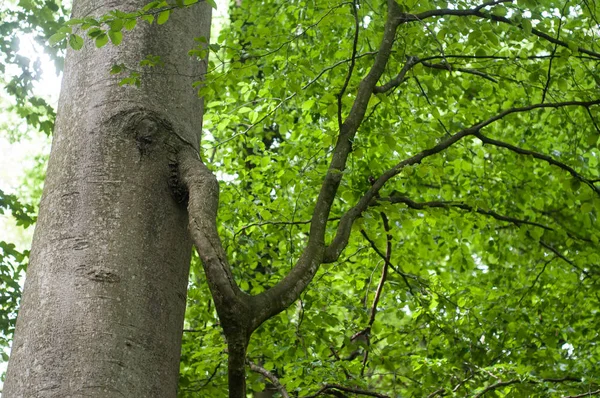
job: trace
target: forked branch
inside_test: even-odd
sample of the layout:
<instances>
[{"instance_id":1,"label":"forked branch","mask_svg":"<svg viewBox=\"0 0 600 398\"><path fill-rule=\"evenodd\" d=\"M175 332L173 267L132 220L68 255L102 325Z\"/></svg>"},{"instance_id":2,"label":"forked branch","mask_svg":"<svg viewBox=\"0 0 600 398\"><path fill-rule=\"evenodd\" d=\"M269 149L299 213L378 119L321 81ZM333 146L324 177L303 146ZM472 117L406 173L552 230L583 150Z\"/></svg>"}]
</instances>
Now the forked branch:
<instances>
[{"instance_id":1,"label":"forked branch","mask_svg":"<svg viewBox=\"0 0 600 398\"><path fill-rule=\"evenodd\" d=\"M439 153L445 150L467 136L474 136L479 133L481 129L511 114L526 112L536 109L549 108L558 108L568 106L576 106L591 107L589 106L600 104L600 100L595 100L591 101L572 101L553 103L536 104L528 106L509 109L489 118L470 127L462 130L441 141L436 145L430 148L424 150L411 157L400 162L396 165L386 171L373 183L371 187L359 200L356 205L347 211L342 217L339 222L336 234L330 245L327 247L323 261L327 263L336 261L343 250L347 245L353 223L366 210L382 188L391 178L397 175L407 166L418 164L424 159L428 157Z\"/></svg>"}]
</instances>

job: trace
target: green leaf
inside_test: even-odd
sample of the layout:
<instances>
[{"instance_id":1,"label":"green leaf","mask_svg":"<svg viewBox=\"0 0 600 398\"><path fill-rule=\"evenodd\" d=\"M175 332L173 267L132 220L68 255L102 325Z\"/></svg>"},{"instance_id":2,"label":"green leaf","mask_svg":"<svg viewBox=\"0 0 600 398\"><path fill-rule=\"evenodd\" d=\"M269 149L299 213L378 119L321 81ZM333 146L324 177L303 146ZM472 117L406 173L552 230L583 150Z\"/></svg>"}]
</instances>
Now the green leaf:
<instances>
[{"instance_id":1,"label":"green leaf","mask_svg":"<svg viewBox=\"0 0 600 398\"><path fill-rule=\"evenodd\" d=\"M315 103L315 99L310 99L303 102L301 107L303 111L307 111L310 110Z\"/></svg>"},{"instance_id":2,"label":"green leaf","mask_svg":"<svg viewBox=\"0 0 600 398\"><path fill-rule=\"evenodd\" d=\"M109 39L107 34L103 33L102 33L95 38L95 44L97 48L100 48L107 44Z\"/></svg>"},{"instance_id":3,"label":"green leaf","mask_svg":"<svg viewBox=\"0 0 600 398\"><path fill-rule=\"evenodd\" d=\"M154 15L147 14L149 15L141 15L143 16L139 17L150 24L152 24L154 20Z\"/></svg>"},{"instance_id":4,"label":"green leaf","mask_svg":"<svg viewBox=\"0 0 600 398\"><path fill-rule=\"evenodd\" d=\"M116 65L113 65L110 71L110 74L118 74L122 72L123 70L123 65L119 64L114 64Z\"/></svg>"},{"instance_id":5,"label":"green leaf","mask_svg":"<svg viewBox=\"0 0 600 398\"><path fill-rule=\"evenodd\" d=\"M125 29L129 31L133 30L135 27L137 23L137 19L133 18L125 20L124 25Z\"/></svg>"},{"instance_id":6,"label":"green leaf","mask_svg":"<svg viewBox=\"0 0 600 398\"><path fill-rule=\"evenodd\" d=\"M217 5L215 1L216 0L206 0L206 1L213 9L217 9Z\"/></svg>"},{"instance_id":7,"label":"green leaf","mask_svg":"<svg viewBox=\"0 0 600 398\"><path fill-rule=\"evenodd\" d=\"M161 2L159 1L153 1L145 5L142 9L144 11L149 11L155 8L159 7L159 6Z\"/></svg>"},{"instance_id":8,"label":"green leaf","mask_svg":"<svg viewBox=\"0 0 600 398\"><path fill-rule=\"evenodd\" d=\"M158 15L157 22L158 25L162 25L162 24L166 23L169 18L171 11L169 10L165 10L167 11L163 11Z\"/></svg>"},{"instance_id":9,"label":"green leaf","mask_svg":"<svg viewBox=\"0 0 600 398\"><path fill-rule=\"evenodd\" d=\"M109 22L108 24L110 28L110 31L115 32L120 32L122 29L124 25L124 23L123 19L116 19L114 20Z\"/></svg>"},{"instance_id":10,"label":"green leaf","mask_svg":"<svg viewBox=\"0 0 600 398\"><path fill-rule=\"evenodd\" d=\"M111 41L114 45L119 45L122 41L122 33L119 31L116 32L112 31L108 31L108 35Z\"/></svg>"},{"instance_id":11,"label":"green leaf","mask_svg":"<svg viewBox=\"0 0 600 398\"><path fill-rule=\"evenodd\" d=\"M67 37L67 33L62 32L58 32L48 38L48 42L50 46L54 46L63 40Z\"/></svg>"},{"instance_id":12,"label":"green leaf","mask_svg":"<svg viewBox=\"0 0 600 398\"><path fill-rule=\"evenodd\" d=\"M72 49L76 50L80 50L83 46L84 42L83 38L75 34L71 34L69 38L69 45Z\"/></svg>"},{"instance_id":13,"label":"green leaf","mask_svg":"<svg viewBox=\"0 0 600 398\"><path fill-rule=\"evenodd\" d=\"M567 43L568 47L573 53L577 53L579 47L577 42L572 41L568 41Z\"/></svg>"},{"instance_id":14,"label":"green leaf","mask_svg":"<svg viewBox=\"0 0 600 398\"><path fill-rule=\"evenodd\" d=\"M532 24L530 20L528 19L524 19L521 21L521 25L523 29L523 30L526 34L527 35L531 35L532 31Z\"/></svg>"},{"instance_id":15,"label":"green leaf","mask_svg":"<svg viewBox=\"0 0 600 398\"><path fill-rule=\"evenodd\" d=\"M558 78L557 84L560 90L564 92L566 92L568 89L568 83L565 79L561 78L559 80Z\"/></svg>"}]
</instances>

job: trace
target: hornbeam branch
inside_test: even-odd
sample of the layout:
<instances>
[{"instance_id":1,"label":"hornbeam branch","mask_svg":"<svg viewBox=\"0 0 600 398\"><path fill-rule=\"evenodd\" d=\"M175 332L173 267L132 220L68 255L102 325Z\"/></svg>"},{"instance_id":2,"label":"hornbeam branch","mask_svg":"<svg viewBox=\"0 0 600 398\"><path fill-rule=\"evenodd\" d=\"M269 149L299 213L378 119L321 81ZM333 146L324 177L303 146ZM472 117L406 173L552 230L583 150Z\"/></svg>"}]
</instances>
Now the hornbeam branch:
<instances>
[{"instance_id":1,"label":"hornbeam branch","mask_svg":"<svg viewBox=\"0 0 600 398\"><path fill-rule=\"evenodd\" d=\"M337 390L356 394L361 395L374 397L381 398L392 398L387 395L360 389L356 388L346 387L336 384L327 384L324 386L314 394L306 396L302 398L314 398L319 396L323 394L329 390Z\"/></svg>"},{"instance_id":2,"label":"hornbeam branch","mask_svg":"<svg viewBox=\"0 0 600 398\"><path fill-rule=\"evenodd\" d=\"M509 222L518 226L522 225L522 224L534 226L550 231L554 231L554 228L548 226L540 223L512 217L505 216L493 211L469 205L465 203L457 202L438 201L420 202L416 202L405 196L390 196L392 197L378 199L382 201L388 201L391 203L404 203L410 208L414 209L435 208L456 208L467 211L473 211L484 215L489 216L501 221Z\"/></svg>"},{"instance_id":3,"label":"hornbeam branch","mask_svg":"<svg viewBox=\"0 0 600 398\"><path fill-rule=\"evenodd\" d=\"M285 387L280 382L278 378L273 374L267 370L249 361L248 360L248 364L251 370L260 374L271 382L276 389L280 392L283 398L290 398L290 397Z\"/></svg>"},{"instance_id":4,"label":"hornbeam branch","mask_svg":"<svg viewBox=\"0 0 600 398\"><path fill-rule=\"evenodd\" d=\"M507 24L523 29L523 25L508 18L488 13L481 12L481 6L473 9L438 9L426 11L418 14L403 13L399 16L401 24L410 22L421 21L427 18L449 16L462 16L464 17L473 16ZM558 45L562 47L569 48L568 43L553 37L532 27L531 33L554 44ZM600 59L600 53L595 52L582 47L578 47L578 51L591 56L597 59ZM493 3L487 3L482 6L490 5Z\"/></svg>"},{"instance_id":5,"label":"hornbeam branch","mask_svg":"<svg viewBox=\"0 0 600 398\"><path fill-rule=\"evenodd\" d=\"M185 147L178 153L179 170L180 178L187 188L189 196L188 202L189 228L192 238L200 256L215 303L219 316L225 316L226 319L220 318L225 328L229 317L226 313L233 303L241 303L244 293L240 290L235 281L216 228L216 220L219 197L219 187L215 176L198 157L197 153L191 148Z\"/></svg>"},{"instance_id":6,"label":"hornbeam branch","mask_svg":"<svg viewBox=\"0 0 600 398\"><path fill-rule=\"evenodd\" d=\"M393 167L387 170L373 183L371 187L359 200L357 204L346 212L342 217L338 226L336 234L331 243L326 249L323 261L329 263L336 261L348 242L352 225L357 218L368 208L370 204L387 181L398 174L407 166L418 164L427 157L440 153L465 137L476 135L483 128L511 114L520 113L543 108L558 108L568 106L579 106L588 107L594 105L600 104L600 99L592 101L571 101L555 103L534 104L528 106L508 109L468 128L464 129L441 141L436 145L428 149L424 150L409 158L402 161Z\"/></svg>"},{"instance_id":7,"label":"hornbeam branch","mask_svg":"<svg viewBox=\"0 0 600 398\"><path fill-rule=\"evenodd\" d=\"M486 144L493 145L499 147L505 148L522 155L528 155L541 160L558 167L570 173L573 177L587 185L596 193L600 196L600 188L596 187L593 181L584 177L571 167L547 155L515 146L511 144L490 138L478 132L473 135Z\"/></svg>"},{"instance_id":8,"label":"hornbeam branch","mask_svg":"<svg viewBox=\"0 0 600 398\"><path fill-rule=\"evenodd\" d=\"M295 301L310 282L323 261L325 246L324 242L326 227L332 205L341 182L347 159L352 149L352 142L365 116L369 101L376 85L384 71L391 54L397 28L400 22L398 17L401 13L399 7L394 0L387 0L388 12L382 40L374 62L369 72L361 81L353 104L348 115L341 125L338 137L327 173L324 179L316 201L311 221L309 236L307 244L294 268L276 285L253 298L253 307L256 311L253 315L252 330L259 326L264 321L282 311Z\"/></svg>"},{"instance_id":9,"label":"hornbeam branch","mask_svg":"<svg viewBox=\"0 0 600 398\"><path fill-rule=\"evenodd\" d=\"M434 64L427 62L420 62L425 66L431 68L450 71L457 71L478 76L498 84L498 80L481 71L475 69L459 67L454 66L448 63L442 63Z\"/></svg>"}]
</instances>

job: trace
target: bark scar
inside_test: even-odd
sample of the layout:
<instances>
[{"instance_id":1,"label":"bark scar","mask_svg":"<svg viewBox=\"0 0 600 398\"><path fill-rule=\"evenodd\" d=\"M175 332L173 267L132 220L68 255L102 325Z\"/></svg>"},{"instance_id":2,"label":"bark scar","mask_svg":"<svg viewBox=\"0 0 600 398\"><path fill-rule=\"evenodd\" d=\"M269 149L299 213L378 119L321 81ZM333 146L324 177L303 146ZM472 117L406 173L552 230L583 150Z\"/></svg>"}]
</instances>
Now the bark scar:
<instances>
[{"instance_id":1,"label":"bark scar","mask_svg":"<svg viewBox=\"0 0 600 398\"><path fill-rule=\"evenodd\" d=\"M85 265L79 265L75 271L78 276L95 282L112 283L117 283L121 280L119 276L107 268L96 266L89 267Z\"/></svg>"}]
</instances>

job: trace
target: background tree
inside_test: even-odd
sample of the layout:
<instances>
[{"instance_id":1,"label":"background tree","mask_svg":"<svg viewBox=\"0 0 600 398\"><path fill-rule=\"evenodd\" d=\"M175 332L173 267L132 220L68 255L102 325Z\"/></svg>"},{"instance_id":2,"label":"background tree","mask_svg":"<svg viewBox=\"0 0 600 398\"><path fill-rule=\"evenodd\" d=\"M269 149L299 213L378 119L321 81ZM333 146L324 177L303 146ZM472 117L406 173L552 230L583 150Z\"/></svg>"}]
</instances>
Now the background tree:
<instances>
[{"instance_id":1,"label":"background tree","mask_svg":"<svg viewBox=\"0 0 600 398\"><path fill-rule=\"evenodd\" d=\"M219 215L216 223L216 188L208 172L188 148L178 154L181 177L189 189L191 228L201 260L192 264L180 378L180 396L218 396L224 394L224 382L229 367L230 396L243 396L244 356L250 360L250 388L259 392L267 381L282 395L475 396L496 393L512 396L587 396L599 394L597 334L598 222L600 184L598 109L598 10L593 2L365 2L266 2L238 2L230 8L231 23L210 47L213 54L202 93L207 98L206 133L202 143L204 163L221 179ZM223 364L224 330L230 364ZM123 82L137 83L136 76L129 74ZM202 44L192 55L204 55Z\"/></svg>"}]
</instances>

